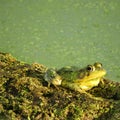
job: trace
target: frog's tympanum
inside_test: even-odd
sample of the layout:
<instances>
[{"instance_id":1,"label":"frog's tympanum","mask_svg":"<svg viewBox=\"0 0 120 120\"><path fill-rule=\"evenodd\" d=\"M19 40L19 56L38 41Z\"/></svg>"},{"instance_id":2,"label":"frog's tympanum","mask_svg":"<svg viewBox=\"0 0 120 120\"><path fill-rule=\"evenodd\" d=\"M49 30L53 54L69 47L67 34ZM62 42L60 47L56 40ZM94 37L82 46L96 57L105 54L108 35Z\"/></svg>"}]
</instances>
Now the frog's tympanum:
<instances>
[{"instance_id":1,"label":"frog's tympanum","mask_svg":"<svg viewBox=\"0 0 120 120\"><path fill-rule=\"evenodd\" d=\"M87 65L85 68L81 69L80 69L76 67L65 67L55 71L56 70L50 69L48 69L44 76L46 81L48 82L48 84L49 86L51 82L54 85L59 85L69 88L73 90L80 91L78 92L90 90L92 88L96 86L98 86L99 83L102 79L106 73L106 71L102 68L102 64L100 63L94 63L94 65Z\"/></svg>"}]
</instances>

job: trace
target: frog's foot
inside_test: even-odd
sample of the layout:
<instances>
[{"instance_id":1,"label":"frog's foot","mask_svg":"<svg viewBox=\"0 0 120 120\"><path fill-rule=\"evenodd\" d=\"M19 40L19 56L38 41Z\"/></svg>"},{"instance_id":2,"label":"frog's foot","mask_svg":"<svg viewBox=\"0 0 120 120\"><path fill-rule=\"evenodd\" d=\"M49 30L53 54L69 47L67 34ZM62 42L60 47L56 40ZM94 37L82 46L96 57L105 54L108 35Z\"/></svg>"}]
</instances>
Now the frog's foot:
<instances>
[{"instance_id":1,"label":"frog's foot","mask_svg":"<svg viewBox=\"0 0 120 120\"><path fill-rule=\"evenodd\" d=\"M104 100L102 98L98 97L96 97L82 89L81 89L79 85L75 83L62 83L62 86L66 88L68 88L72 90L77 91L84 94L93 99L98 100Z\"/></svg>"},{"instance_id":2,"label":"frog's foot","mask_svg":"<svg viewBox=\"0 0 120 120\"><path fill-rule=\"evenodd\" d=\"M59 90L59 87L58 89L57 85L52 84L52 85L55 89ZM51 87L51 83L48 83L47 87L50 89Z\"/></svg>"},{"instance_id":3,"label":"frog's foot","mask_svg":"<svg viewBox=\"0 0 120 120\"><path fill-rule=\"evenodd\" d=\"M50 88L51 82L50 84L49 82L47 87Z\"/></svg>"},{"instance_id":4,"label":"frog's foot","mask_svg":"<svg viewBox=\"0 0 120 120\"><path fill-rule=\"evenodd\" d=\"M60 76L59 76L55 70L55 69L50 68L50 69L47 70L44 76L45 81L49 82L48 83L48 86L49 88L51 84L55 86L54 87L58 89L57 86L61 85L62 80Z\"/></svg>"},{"instance_id":5,"label":"frog's foot","mask_svg":"<svg viewBox=\"0 0 120 120\"><path fill-rule=\"evenodd\" d=\"M79 90L75 90L86 95L93 99L98 100L102 100L104 99L100 97L96 97L89 93L81 89L77 89Z\"/></svg>"},{"instance_id":6,"label":"frog's foot","mask_svg":"<svg viewBox=\"0 0 120 120\"><path fill-rule=\"evenodd\" d=\"M72 89L86 95L91 98L97 100L104 100L100 97L96 97L91 94L80 88L76 88L78 89Z\"/></svg>"},{"instance_id":7,"label":"frog's foot","mask_svg":"<svg viewBox=\"0 0 120 120\"><path fill-rule=\"evenodd\" d=\"M58 89L59 91L59 87L55 85L53 85L57 91Z\"/></svg>"},{"instance_id":8,"label":"frog's foot","mask_svg":"<svg viewBox=\"0 0 120 120\"><path fill-rule=\"evenodd\" d=\"M103 77L101 80L100 78L100 82L104 85L105 84L104 79Z\"/></svg>"}]
</instances>

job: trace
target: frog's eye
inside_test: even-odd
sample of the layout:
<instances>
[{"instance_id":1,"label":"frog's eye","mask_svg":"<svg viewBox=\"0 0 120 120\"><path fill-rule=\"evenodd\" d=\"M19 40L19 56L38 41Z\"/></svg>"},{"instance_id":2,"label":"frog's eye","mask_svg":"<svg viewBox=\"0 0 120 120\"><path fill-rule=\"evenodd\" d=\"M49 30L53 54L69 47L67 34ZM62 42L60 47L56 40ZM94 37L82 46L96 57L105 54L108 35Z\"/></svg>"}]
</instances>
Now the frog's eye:
<instances>
[{"instance_id":1,"label":"frog's eye","mask_svg":"<svg viewBox=\"0 0 120 120\"><path fill-rule=\"evenodd\" d=\"M95 64L94 62L94 66L97 68L101 68L102 67L102 63L100 63L96 62Z\"/></svg>"},{"instance_id":2,"label":"frog's eye","mask_svg":"<svg viewBox=\"0 0 120 120\"><path fill-rule=\"evenodd\" d=\"M88 65L87 68L88 71L94 71L95 69L95 67L91 65Z\"/></svg>"}]
</instances>

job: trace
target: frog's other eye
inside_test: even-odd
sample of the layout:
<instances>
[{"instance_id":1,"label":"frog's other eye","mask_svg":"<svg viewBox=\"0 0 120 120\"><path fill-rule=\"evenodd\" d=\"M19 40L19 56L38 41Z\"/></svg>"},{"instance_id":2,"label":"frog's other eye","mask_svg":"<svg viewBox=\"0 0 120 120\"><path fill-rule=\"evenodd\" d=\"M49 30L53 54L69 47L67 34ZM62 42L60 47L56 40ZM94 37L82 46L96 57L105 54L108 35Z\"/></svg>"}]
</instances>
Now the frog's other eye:
<instances>
[{"instance_id":1,"label":"frog's other eye","mask_svg":"<svg viewBox=\"0 0 120 120\"><path fill-rule=\"evenodd\" d=\"M87 68L88 71L95 71L95 67L91 65L88 65Z\"/></svg>"},{"instance_id":2,"label":"frog's other eye","mask_svg":"<svg viewBox=\"0 0 120 120\"><path fill-rule=\"evenodd\" d=\"M102 63L100 63L96 62L95 64L94 62L94 66L97 68L102 68Z\"/></svg>"}]
</instances>

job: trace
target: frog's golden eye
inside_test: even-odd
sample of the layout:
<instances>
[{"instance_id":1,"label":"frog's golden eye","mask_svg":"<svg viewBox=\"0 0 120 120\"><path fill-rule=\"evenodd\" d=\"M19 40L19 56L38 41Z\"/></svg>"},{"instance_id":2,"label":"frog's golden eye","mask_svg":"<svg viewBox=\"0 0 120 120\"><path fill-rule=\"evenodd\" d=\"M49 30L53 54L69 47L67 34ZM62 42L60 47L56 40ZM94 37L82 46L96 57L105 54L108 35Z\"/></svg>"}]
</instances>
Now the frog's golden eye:
<instances>
[{"instance_id":1,"label":"frog's golden eye","mask_svg":"<svg viewBox=\"0 0 120 120\"><path fill-rule=\"evenodd\" d=\"M95 64L94 62L94 66L97 68L101 68L102 67L102 63L100 63L96 62Z\"/></svg>"},{"instance_id":2,"label":"frog's golden eye","mask_svg":"<svg viewBox=\"0 0 120 120\"><path fill-rule=\"evenodd\" d=\"M92 65L88 65L87 68L88 71L94 71L95 69L96 68Z\"/></svg>"}]
</instances>

